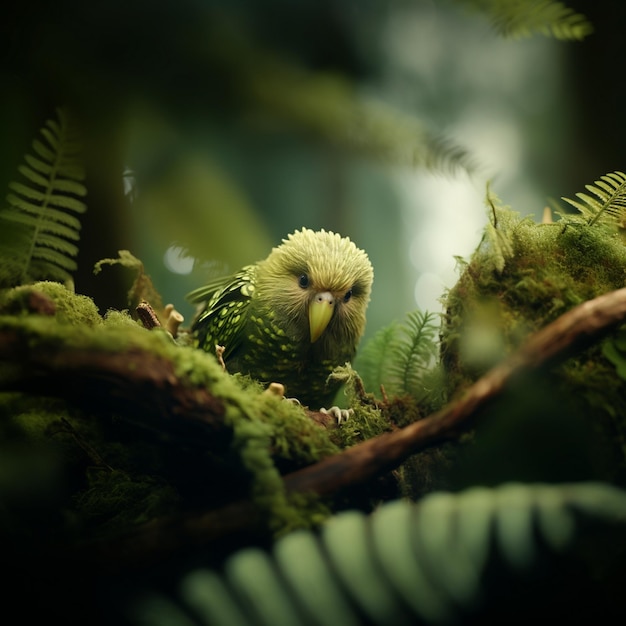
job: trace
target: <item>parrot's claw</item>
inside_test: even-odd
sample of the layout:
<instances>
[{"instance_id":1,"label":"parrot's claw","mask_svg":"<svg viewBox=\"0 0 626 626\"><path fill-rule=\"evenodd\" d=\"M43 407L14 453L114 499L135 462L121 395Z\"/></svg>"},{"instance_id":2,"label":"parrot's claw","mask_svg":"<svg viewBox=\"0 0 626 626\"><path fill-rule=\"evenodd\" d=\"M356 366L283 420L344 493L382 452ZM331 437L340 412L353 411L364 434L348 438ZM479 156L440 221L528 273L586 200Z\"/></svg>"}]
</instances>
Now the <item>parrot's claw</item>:
<instances>
[{"instance_id":1,"label":"parrot's claw","mask_svg":"<svg viewBox=\"0 0 626 626\"><path fill-rule=\"evenodd\" d=\"M220 364L224 372L226 372L227 371L225 362L223 358L223 355L225 351L226 347L221 345L217 344L215 346L215 354L219 364Z\"/></svg>"},{"instance_id":2,"label":"parrot's claw","mask_svg":"<svg viewBox=\"0 0 626 626\"><path fill-rule=\"evenodd\" d=\"M333 406L329 409L323 408L320 409L320 412L330 415L336 419L338 425L340 425L348 420L350 416L354 413L353 409L341 409L337 406Z\"/></svg>"}]
</instances>

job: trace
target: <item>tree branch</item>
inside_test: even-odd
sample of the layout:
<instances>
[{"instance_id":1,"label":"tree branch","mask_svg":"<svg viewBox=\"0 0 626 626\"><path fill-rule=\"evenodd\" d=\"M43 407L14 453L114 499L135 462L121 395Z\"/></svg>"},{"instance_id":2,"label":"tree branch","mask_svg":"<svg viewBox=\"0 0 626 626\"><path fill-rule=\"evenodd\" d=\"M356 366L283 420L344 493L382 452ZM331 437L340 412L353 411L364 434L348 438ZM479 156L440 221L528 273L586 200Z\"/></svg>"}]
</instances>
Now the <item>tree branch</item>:
<instances>
[{"instance_id":1,"label":"tree branch","mask_svg":"<svg viewBox=\"0 0 626 626\"><path fill-rule=\"evenodd\" d=\"M510 380L526 371L555 364L588 347L626 319L626 289L620 289L603 295L575 307L530 337L520 349L491 370L465 391L461 398L428 417L396 431L384 434L356 445L350 449L286 476L284 480L288 491L313 492L323 496L330 496L345 488L366 482L399 466L406 458L425 448L455 436L471 427L471 418L501 391Z\"/></svg>"},{"instance_id":2,"label":"tree branch","mask_svg":"<svg viewBox=\"0 0 626 626\"><path fill-rule=\"evenodd\" d=\"M225 410L224 403L206 388L192 385L178 377L170 359L134 344L125 350L113 351L86 341L82 346L69 346L61 341L33 341L33 332L15 325L0 329L0 362L10 363L13 369L4 371L0 381L0 390L20 391L60 397L94 412L108 410L123 415L130 421L149 429L175 433L191 441L205 446L208 440L220 445L230 433L223 420ZM203 431L211 437L200 437Z\"/></svg>"}]
</instances>

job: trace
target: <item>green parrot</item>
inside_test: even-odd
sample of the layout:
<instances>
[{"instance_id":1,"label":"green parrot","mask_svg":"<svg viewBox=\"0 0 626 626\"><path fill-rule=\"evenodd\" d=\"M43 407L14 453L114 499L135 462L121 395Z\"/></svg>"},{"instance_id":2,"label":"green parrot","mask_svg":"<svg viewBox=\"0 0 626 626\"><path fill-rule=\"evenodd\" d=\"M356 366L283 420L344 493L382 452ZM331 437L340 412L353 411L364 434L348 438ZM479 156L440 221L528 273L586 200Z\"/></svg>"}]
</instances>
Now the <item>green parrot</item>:
<instances>
[{"instance_id":1,"label":"green parrot","mask_svg":"<svg viewBox=\"0 0 626 626\"><path fill-rule=\"evenodd\" d=\"M196 346L214 354L219 345L226 369L231 373L242 372L263 383L281 383L290 397L294 397L306 406L317 408L332 402L339 385L326 380L333 369L351 361L364 331L373 278L373 269L367 254L346 237L325 230L315 231L305 228L291 234L272 250L266 259L244 267L233 275L219 279L189 293L186 298L195 303L205 303L193 321L191 328Z\"/></svg>"}]
</instances>

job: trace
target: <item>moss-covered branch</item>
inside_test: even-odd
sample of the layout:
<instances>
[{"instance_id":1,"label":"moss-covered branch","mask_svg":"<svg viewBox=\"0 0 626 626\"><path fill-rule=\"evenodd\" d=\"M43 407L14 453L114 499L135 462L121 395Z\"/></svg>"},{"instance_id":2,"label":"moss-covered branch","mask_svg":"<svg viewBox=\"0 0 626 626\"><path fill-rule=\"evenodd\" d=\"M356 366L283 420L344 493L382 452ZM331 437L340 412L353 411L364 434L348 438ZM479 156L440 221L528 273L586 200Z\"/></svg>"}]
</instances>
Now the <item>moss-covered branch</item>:
<instances>
[{"instance_id":1,"label":"moss-covered branch","mask_svg":"<svg viewBox=\"0 0 626 626\"><path fill-rule=\"evenodd\" d=\"M8 317L0 323L0 361L11 364L0 380L0 390L27 391L31 393L60 397L98 413L103 410L112 411L140 425L155 430L160 427L169 431L189 431L190 435L197 427L213 437L227 432L224 422L225 404L205 387L189 383L175 372L175 363L165 354L154 350L154 346L143 346L136 342L128 341L128 333L119 338L114 332L101 335L76 327L72 328L71 335L62 326L56 334L46 319L17 320ZM126 341L115 349L115 339Z\"/></svg>"},{"instance_id":2,"label":"moss-covered branch","mask_svg":"<svg viewBox=\"0 0 626 626\"><path fill-rule=\"evenodd\" d=\"M313 493L326 497L332 497L343 491L369 482L397 467L411 455L443 441L456 437L473 426L478 415L512 380L530 370L552 366L596 342L626 319L626 289L621 289L606 294L575 307L530 337L521 348L474 383L458 399L434 414L401 429L375 437L283 477L286 490L297 498L298 494ZM93 556L112 566L144 565L174 552L208 544L229 537L255 536L263 532L264 524L258 509L250 501L238 501L218 509L196 513L178 514L170 518L157 519L126 534L92 545Z\"/></svg>"}]
</instances>

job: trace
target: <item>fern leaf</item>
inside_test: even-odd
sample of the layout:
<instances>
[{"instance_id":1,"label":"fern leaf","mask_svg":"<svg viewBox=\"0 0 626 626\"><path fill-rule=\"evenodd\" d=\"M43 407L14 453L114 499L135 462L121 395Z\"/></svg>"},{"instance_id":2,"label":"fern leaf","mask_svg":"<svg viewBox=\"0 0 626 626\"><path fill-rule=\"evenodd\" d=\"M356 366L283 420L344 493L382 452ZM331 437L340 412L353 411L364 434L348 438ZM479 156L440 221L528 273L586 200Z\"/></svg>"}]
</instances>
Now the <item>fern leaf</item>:
<instances>
[{"instance_id":1,"label":"fern leaf","mask_svg":"<svg viewBox=\"0 0 626 626\"><path fill-rule=\"evenodd\" d=\"M21 165L23 166L18 167L18 171L26 178L32 182L38 185L42 186L46 186L47 182L47 178L39 174L34 170L28 166Z\"/></svg>"},{"instance_id":2,"label":"fern leaf","mask_svg":"<svg viewBox=\"0 0 626 626\"><path fill-rule=\"evenodd\" d=\"M78 213L84 213L87 207L85 203L71 196L67 195L51 194L48 198L48 204L74 211Z\"/></svg>"},{"instance_id":3,"label":"fern leaf","mask_svg":"<svg viewBox=\"0 0 626 626\"><path fill-rule=\"evenodd\" d=\"M432 364L432 360L436 353L436 339L437 327L434 322L436 315L428 312L422 312L417 310L408 314L404 323L400 328L399 340L393 344L393 362L389 365L388 375L393 383L393 388L399 393L408 393L418 397L422 392L421 386L424 374Z\"/></svg>"},{"instance_id":4,"label":"fern leaf","mask_svg":"<svg viewBox=\"0 0 626 626\"><path fill-rule=\"evenodd\" d=\"M262 72L256 72L245 78L249 96L260 110L296 127L311 132L343 149L353 151L386 161L411 166L451 172L460 169L470 171L476 169L475 159L464 148L433 134L415 118L380 102L359 98L345 80L338 76L318 73L308 74L282 61L267 58Z\"/></svg>"},{"instance_id":5,"label":"fern leaf","mask_svg":"<svg viewBox=\"0 0 626 626\"><path fill-rule=\"evenodd\" d=\"M9 206L0 212L0 220L20 234L3 252L12 269L6 274L19 277L19 282L47 279L71 280L71 272L75 271L78 248L74 242L79 241L80 221L75 215L84 213L87 207L82 198L86 195L87 189L81 182L84 178L84 168L80 158L80 144L71 120L63 109L58 109L58 120L48 120L32 144L33 154L25 155L23 164L17 168L22 180L10 182L6 198Z\"/></svg>"},{"instance_id":6,"label":"fern leaf","mask_svg":"<svg viewBox=\"0 0 626 626\"><path fill-rule=\"evenodd\" d=\"M47 261L40 261L36 258L32 258L30 266L33 275L45 275L48 280L63 283L67 286L73 284L73 273L76 269L75 267L68 271Z\"/></svg>"},{"instance_id":7,"label":"fern leaf","mask_svg":"<svg viewBox=\"0 0 626 626\"><path fill-rule=\"evenodd\" d=\"M51 148L58 154L59 148L59 136L55 133L51 133L48 129L44 127L40 132L46 139Z\"/></svg>"},{"instance_id":8,"label":"fern leaf","mask_svg":"<svg viewBox=\"0 0 626 626\"><path fill-rule=\"evenodd\" d=\"M86 187L82 184L74 180L61 178L55 178L51 180L49 176L50 172L50 167L43 175L38 172L36 168L31 167L28 165L22 165L17 169L21 174L30 181L45 188L48 187L52 190L80 196L86 195Z\"/></svg>"},{"instance_id":9,"label":"fern leaf","mask_svg":"<svg viewBox=\"0 0 626 626\"><path fill-rule=\"evenodd\" d=\"M501 35L511 38L522 38L529 37L535 34L540 34L562 40L582 40L593 32L593 26L585 16L568 7L563 3L550 0L461 0L466 4L484 12L489 16L494 27Z\"/></svg>"},{"instance_id":10,"label":"fern leaf","mask_svg":"<svg viewBox=\"0 0 626 626\"><path fill-rule=\"evenodd\" d=\"M41 233L38 238L38 245L44 247L44 249L53 249L62 252L71 256L76 256L78 253L78 247L53 234L48 233ZM32 254L36 255L36 251Z\"/></svg>"},{"instance_id":11,"label":"fern leaf","mask_svg":"<svg viewBox=\"0 0 626 626\"><path fill-rule=\"evenodd\" d=\"M47 176L49 176L52 171L52 166L44 161L36 158L31 155L27 154L24 158L26 163L33 169Z\"/></svg>"},{"instance_id":12,"label":"fern leaf","mask_svg":"<svg viewBox=\"0 0 626 626\"><path fill-rule=\"evenodd\" d=\"M593 185L586 185L585 188L596 197L580 192L576 194L577 200L570 199L563 197L562 199L577 209L588 222L590 226L601 220L609 221L621 227L626 226L626 173L616 171L605 175Z\"/></svg>"},{"instance_id":13,"label":"fern leaf","mask_svg":"<svg viewBox=\"0 0 626 626\"><path fill-rule=\"evenodd\" d=\"M42 227L42 232L48 233L66 240L79 241L79 234L76 230L65 225L52 220L47 220ZM78 250L71 256L76 256Z\"/></svg>"},{"instance_id":14,"label":"fern leaf","mask_svg":"<svg viewBox=\"0 0 626 626\"><path fill-rule=\"evenodd\" d=\"M39 189L26 185L20 182L14 182L9 183L9 188L24 197L32 199L38 202L44 202L46 198L46 193L45 193ZM9 195L6 197L10 204L16 201L15 196Z\"/></svg>"},{"instance_id":15,"label":"fern leaf","mask_svg":"<svg viewBox=\"0 0 626 626\"><path fill-rule=\"evenodd\" d=\"M32 251L32 258L45 261L50 264L60 267L69 271L74 271L76 268L76 262L65 253L61 253L48 247L38 246Z\"/></svg>"},{"instance_id":16,"label":"fern leaf","mask_svg":"<svg viewBox=\"0 0 626 626\"><path fill-rule=\"evenodd\" d=\"M408 394L420 398L424 392L424 378L428 371L437 348L436 338L437 326L433 323L437 314L415 311L408 314L403 323L395 322L377 332L364 347L355 361L355 366L366 388L372 392L383 387L388 395L394 396Z\"/></svg>"},{"instance_id":17,"label":"fern leaf","mask_svg":"<svg viewBox=\"0 0 626 626\"><path fill-rule=\"evenodd\" d=\"M55 153L39 141L35 140L32 145L33 148L37 154L47 161L51 163L55 162Z\"/></svg>"},{"instance_id":18,"label":"fern leaf","mask_svg":"<svg viewBox=\"0 0 626 626\"><path fill-rule=\"evenodd\" d=\"M190 614L200 623L249 625L265 623L314 624L478 624L505 623L502 615L522 617L513 623L527 623L539 615L553 616L565 623L575 623L581 615L599 623L610 623L601 616L621 610L619 558L622 554L626 511L626 492L611 485L589 482L557 485L508 483L495 488L475 487L457 493L437 492L425 496L417 504L402 499L384 503L368 516L359 510L343 511L328 519L318 533L303 529L281 536L268 551L253 545L234 552L219 569L212 563L193 565L169 591L155 585L135 592L130 603L131 626L160 623L191 625ZM571 594L571 589L585 591Z\"/></svg>"},{"instance_id":19,"label":"fern leaf","mask_svg":"<svg viewBox=\"0 0 626 626\"><path fill-rule=\"evenodd\" d=\"M386 383L385 373L391 360L391 356L398 331L398 324L395 322L385 327L379 329L358 353L354 366L362 380L365 389L373 393L377 394L381 386Z\"/></svg>"},{"instance_id":20,"label":"fern leaf","mask_svg":"<svg viewBox=\"0 0 626 626\"><path fill-rule=\"evenodd\" d=\"M10 207L0 214L1 217L15 221L19 212L23 218L22 223L26 223L26 216L30 217L28 223L35 228L40 217L40 211L38 205L23 200L16 197ZM80 220L70 214L54 208L50 208L46 213L47 220L56 222L62 224L75 231L74 235L71 239L78 239L78 232L80 229Z\"/></svg>"},{"instance_id":21,"label":"fern leaf","mask_svg":"<svg viewBox=\"0 0 626 626\"><path fill-rule=\"evenodd\" d=\"M50 219L45 222L43 229L47 232L56 234L57 236L76 241L80 238L76 229L54 220ZM12 211L6 210L3 215L5 221L31 228L36 228L38 221L37 216L21 211Z\"/></svg>"},{"instance_id":22,"label":"fern leaf","mask_svg":"<svg viewBox=\"0 0 626 626\"><path fill-rule=\"evenodd\" d=\"M85 196L87 192L86 187L81 183L75 180L58 178L50 182L50 186L52 190L58 191L79 196Z\"/></svg>"}]
</instances>

